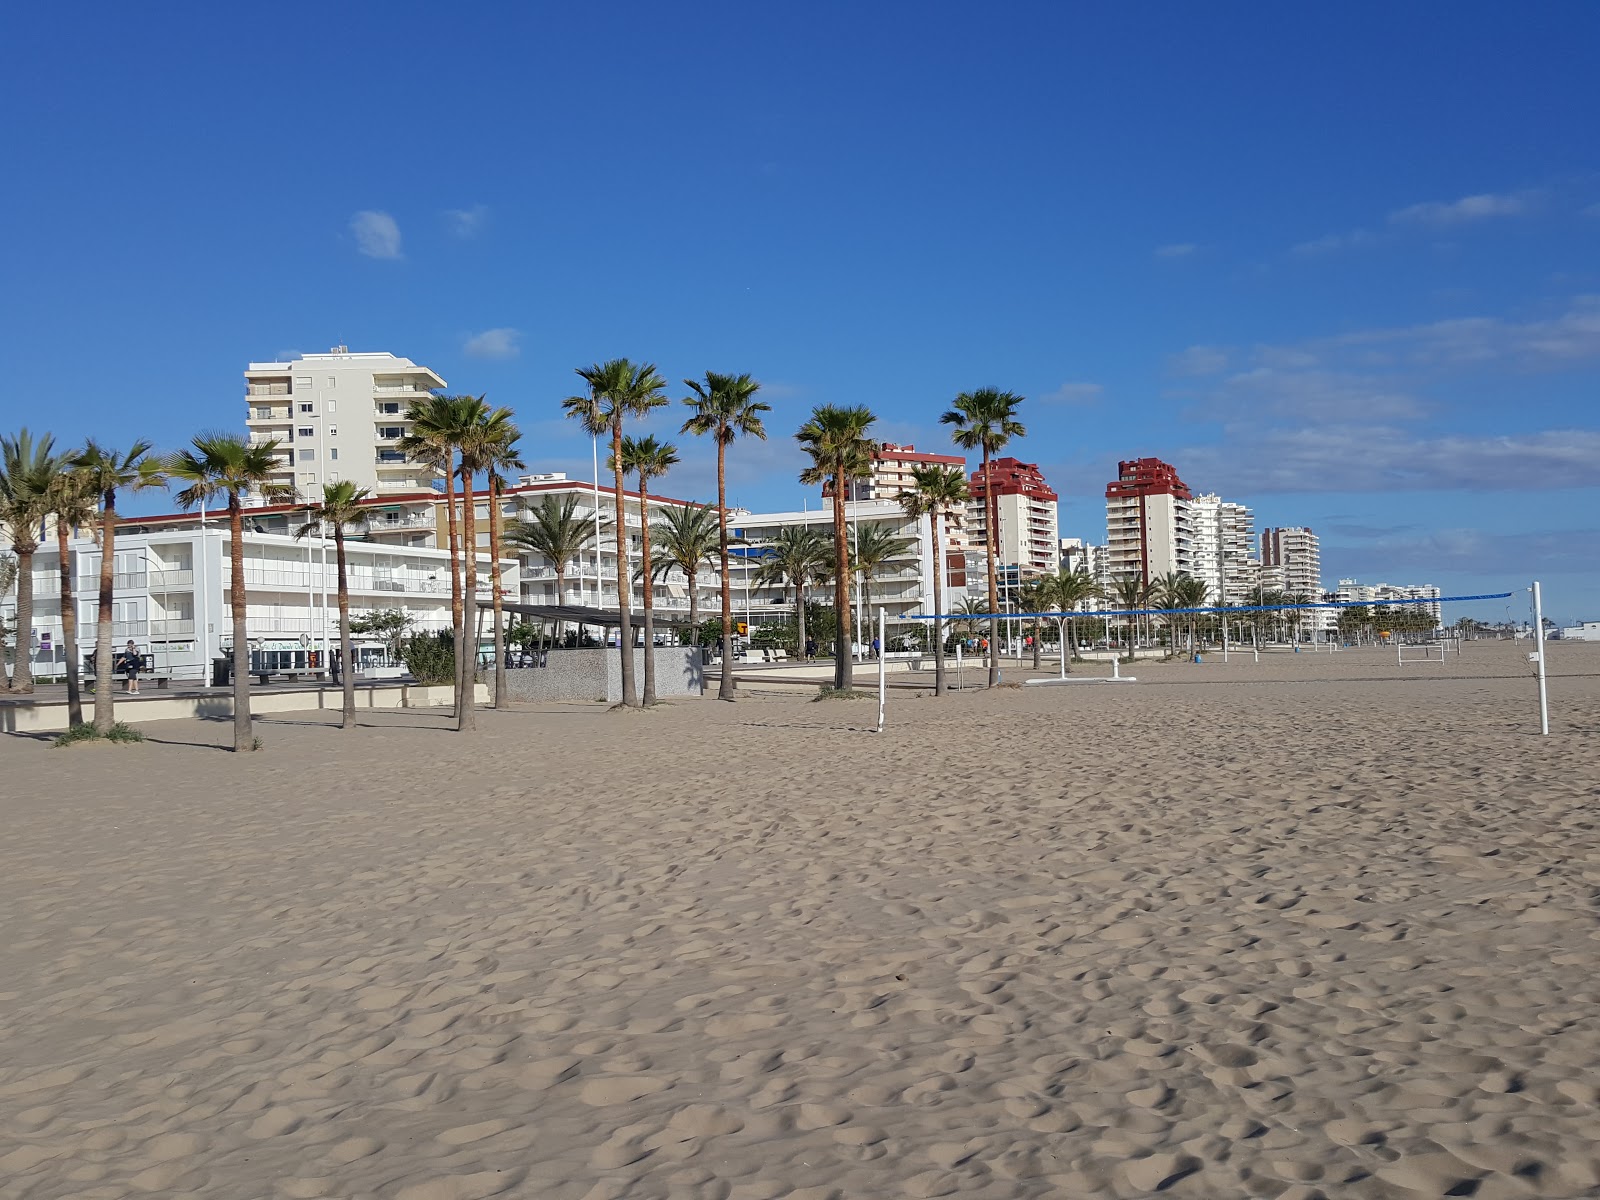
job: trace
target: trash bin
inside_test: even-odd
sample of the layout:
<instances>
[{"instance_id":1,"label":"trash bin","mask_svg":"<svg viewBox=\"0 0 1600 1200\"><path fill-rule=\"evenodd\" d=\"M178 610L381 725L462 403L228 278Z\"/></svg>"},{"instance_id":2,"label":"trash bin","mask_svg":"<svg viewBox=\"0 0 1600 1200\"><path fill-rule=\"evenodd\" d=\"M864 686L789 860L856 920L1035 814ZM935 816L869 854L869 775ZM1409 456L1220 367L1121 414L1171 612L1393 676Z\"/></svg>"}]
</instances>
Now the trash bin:
<instances>
[{"instance_id":1,"label":"trash bin","mask_svg":"<svg viewBox=\"0 0 1600 1200\"><path fill-rule=\"evenodd\" d=\"M220 656L213 659L211 686L221 687L230 685L231 679L232 664L229 658Z\"/></svg>"}]
</instances>

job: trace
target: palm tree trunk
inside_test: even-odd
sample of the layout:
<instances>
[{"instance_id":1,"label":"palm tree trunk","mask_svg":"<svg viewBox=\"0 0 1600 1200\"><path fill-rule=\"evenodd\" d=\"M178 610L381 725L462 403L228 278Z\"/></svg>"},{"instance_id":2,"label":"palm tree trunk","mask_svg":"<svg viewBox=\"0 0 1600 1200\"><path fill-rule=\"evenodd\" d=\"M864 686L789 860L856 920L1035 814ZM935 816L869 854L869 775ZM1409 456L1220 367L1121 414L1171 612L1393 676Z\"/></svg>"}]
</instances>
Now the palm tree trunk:
<instances>
[{"instance_id":1,"label":"palm tree trunk","mask_svg":"<svg viewBox=\"0 0 1600 1200\"><path fill-rule=\"evenodd\" d=\"M489 481L489 511L492 594L494 665L494 707L503 708L506 685L505 664L505 637L500 552L500 488L498 476L491 473Z\"/></svg>"},{"instance_id":2,"label":"palm tree trunk","mask_svg":"<svg viewBox=\"0 0 1600 1200\"><path fill-rule=\"evenodd\" d=\"M836 469L833 478L833 517L835 540L835 597L837 636L834 687L839 690L849 689L854 682L850 654L852 644L849 593L848 535L844 496L844 491L847 481L843 471Z\"/></svg>"},{"instance_id":3,"label":"palm tree trunk","mask_svg":"<svg viewBox=\"0 0 1600 1200\"><path fill-rule=\"evenodd\" d=\"M942 629L942 616L943 598L942 593L943 553L939 531L939 513L929 512L930 536L933 549L933 593L935 614L933 620L935 676L935 697L942 696L946 693L944 639Z\"/></svg>"},{"instance_id":4,"label":"palm tree trunk","mask_svg":"<svg viewBox=\"0 0 1600 1200\"><path fill-rule=\"evenodd\" d=\"M478 610L477 600L475 500L471 470L464 463L461 469L462 497L462 535L463 565L462 590L464 610L460 635L457 639L457 704L458 732L474 728L474 713L477 636L475 620ZM464 607L469 603L472 609L469 615Z\"/></svg>"},{"instance_id":5,"label":"palm tree trunk","mask_svg":"<svg viewBox=\"0 0 1600 1200\"><path fill-rule=\"evenodd\" d=\"M247 624L247 589L245 584L242 509L238 492L229 492L230 549L230 596L233 633L234 752L242 752L255 750L249 692L249 654Z\"/></svg>"},{"instance_id":6,"label":"palm tree trunk","mask_svg":"<svg viewBox=\"0 0 1600 1200\"><path fill-rule=\"evenodd\" d=\"M985 503L989 513L986 522L988 606L991 613L999 612L997 580L998 530L998 504L990 472L990 451L986 444L983 449L983 468L985 487ZM988 687L997 687L1000 680L999 657L996 636L996 621L992 616L988 622L989 639Z\"/></svg>"},{"instance_id":7,"label":"palm tree trunk","mask_svg":"<svg viewBox=\"0 0 1600 1200\"><path fill-rule=\"evenodd\" d=\"M69 542L69 531L65 523L57 516L56 527L59 558L60 597L63 648L65 659L69 728L83 723L77 643L77 622Z\"/></svg>"},{"instance_id":8,"label":"palm tree trunk","mask_svg":"<svg viewBox=\"0 0 1600 1200\"><path fill-rule=\"evenodd\" d=\"M805 653L806 639L804 589L804 575L796 578L797 616L797 639L796 658L801 661L805 661L806 657Z\"/></svg>"},{"instance_id":9,"label":"palm tree trunk","mask_svg":"<svg viewBox=\"0 0 1600 1200\"><path fill-rule=\"evenodd\" d=\"M343 704L342 729L355 728L355 693L353 644L350 626L349 597L344 533L342 523L335 522L334 529L340 633L341 675L343 687Z\"/></svg>"},{"instance_id":10,"label":"palm tree trunk","mask_svg":"<svg viewBox=\"0 0 1600 1200\"><path fill-rule=\"evenodd\" d=\"M689 618L692 642L691 644L698 648L698 603L697 572L692 570L687 573L689 592Z\"/></svg>"},{"instance_id":11,"label":"palm tree trunk","mask_svg":"<svg viewBox=\"0 0 1600 1200\"><path fill-rule=\"evenodd\" d=\"M13 692L29 694L34 691L32 668L32 642L34 599L33 582L33 562L34 558L33 531L31 527L22 532L28 545L17 542L13 547L17 557L16 587L17 591L17 623L12 686Z\"/></svg>"},{"instance_id":12,"label":"palm tree trunk","mask_svg":"<svg viewBox=\"0 0 1600 1200\"><path fill-rule=\"evenodd\" d=\"M102 507L101 560L98 585L98 607L96 629L96 643L94 725L102 735L108 733L114 723L114 706L112 658L112 619L114 591L115 492L107 490Z\"/></svg>"},{"instance_id":13,"label":"palm tree trunk","mask_svg":"<svg viewBox=\"0 0 1600 1200\"><path fill-rule=\"evenodd\" d=\"M564 604L565 562L556 565L556 572L557 592L556 603L558 607ZM564 634L564 623L558 619L554 625L554 631L555 645L559 648L563 646L562 638Z\"/></svg>"},{"instance_id":14,"label":"palm tree trunk","mask_svg":"<svg viewBox=\"0 0 1600 1200\"><path fill-rule=\"evenodd\" d=\"M1033 632L1032 669L1037 672L1041 670L1041 623L1039 619L1035 618L1032 625Z\"/></svg>"},{"instance_id":15,"label":"palm tree trunk","mask_svg":"<svg viewBox=\"0 0 1600 1200\"><path fill-rule=\"evenodd\" d=\"M619 412L611 423L615 491L614 497L616 536L619 613L619 641L621 680L621 702L624 707L637 707L633 652L633 630L631 616L631 582L627 552L627 532L625 523L624 476L622 445L622 419Z\"/></svg>"},{"instance_id":16,"label":"palm tree trunk","mask_svg":"<svg viewBox=\"0 0 1600 1200\"><path fill-rule=\"evenodd\" d=\"M719 529L719 547L721 574L722 663L719 682L718 699L734 701L732 612L725 476L725 446L719 438L717 446L717 474Z\"/></svg>"},{"instance_id":17,"label":"palm tree trunk","mask_svg":"<svg viewBox=\"0 0 1600 1200\"><path fill-rule=\"evenodd\" d=\"M457 644L461 639L463 624L463 600L460 574L459 543L453 472L453 451L445 460L445 490L448 536L448 551L451 581L452 628Z\"/></svg>"},{"instance_id":18,"label":"palm tree trunk","mask_svg":"<svg viewBox=\"0 0 1600 1200\"><path fill-rule=\"evenodd\" d=\"M639 490L642 536L642 555L641 559L643 607L643 637L644 643L642 693L642 704L647 706L656 703L655 670L655 654L653 620L653 582L652 578L649 533L647 479L641 472L639 479Z\"/></svg>"}]
</instances>

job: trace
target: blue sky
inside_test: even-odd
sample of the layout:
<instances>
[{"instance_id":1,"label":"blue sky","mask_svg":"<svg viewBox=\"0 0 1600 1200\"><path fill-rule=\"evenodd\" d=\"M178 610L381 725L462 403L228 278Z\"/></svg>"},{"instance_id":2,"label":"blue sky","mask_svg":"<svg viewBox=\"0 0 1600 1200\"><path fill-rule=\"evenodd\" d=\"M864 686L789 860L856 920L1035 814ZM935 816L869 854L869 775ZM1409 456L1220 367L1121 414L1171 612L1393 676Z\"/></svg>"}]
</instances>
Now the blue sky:
<instances>
[{"instance_id":1,"label":"blue sky","mask_svg":"<svg viewBox=\"0 0 1600 1200\"><path fill-rule=\"evenodd\" d=\"M732 454L733 498L755 508L799 506L794 430L815 403L866 403L881 415L880 437L943 448L937 416L957 391L991 383L1027 395L1019 457L1039 463L1062 494L1062 532L1103 539L1103 487L1120 457L1165 456L1192 486L1252 504L1261 524L1309 524L1323 536L1325 577L1438 583L1450 592L1507 590L1542 576L1556 616L1600 618L1600 94L1591 75L1600 11L1593 3L1256 6L1013 5L280 5L14 6L6 19L4 265L0 311L11 381L0 424L174 447L200 428L241 425L244 363L339 344L401 353L519 412L531 467L588 474L589 446L558 418L577 366L620 355L656 362L672 381L713 369L751 372L767 384L770 439ZM662 484L669 495L711 495L709 448L680 438L685 462Z\"/></svg>"}]
</instances>

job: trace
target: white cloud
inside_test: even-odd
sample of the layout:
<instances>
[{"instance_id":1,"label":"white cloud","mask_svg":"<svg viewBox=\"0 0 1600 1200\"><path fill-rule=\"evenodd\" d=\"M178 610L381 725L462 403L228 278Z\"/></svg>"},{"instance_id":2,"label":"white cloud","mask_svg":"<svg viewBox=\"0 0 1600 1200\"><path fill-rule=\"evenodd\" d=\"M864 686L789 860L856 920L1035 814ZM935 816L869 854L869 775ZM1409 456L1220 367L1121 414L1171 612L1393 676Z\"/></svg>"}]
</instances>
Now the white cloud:
<instances>
[{"instance_id":1,"label":"white cloud","mask_svg":"<svg viewBox=\"0 0 1600 1200\"><path fill-rule=\"evenodd\" d=\"M1180 258L1192 255L1199 249L1199 245L1192 243L1176 243L1160 246L1154 251L1155 257L1166 258Z\"/></svg>"},{"instance_id":2,"label":"white cloud","mask_svg":"<svg viewBox=\"0 0 1600 1200\"><path fill-rule=\"evenodd\" d=\"M1487 193L1467 196L1452 202L1427 202L1412 205L1390 213L1388 219L1393 224L1418 224L1434 227L1449 227L1489 218L1524 215L1535 209L1543 194L1533 189L1519 192L1502 194Z\"/></svg>"},{"instance_id":3,"label":"white cloud","mask_svg":"<svg viewBox=\"0 0 1600 1200\"><path fill-rule=\"evenodd\" d=\"M1600 431L1573 429L1488 437L1456 435L1418 436L1390 425L1356 423L1333 426L1269 429L1255 433L1247 423L1230 430L1226 444L1196 447L1174 453L1187 478L1204 481L1205 488L1240 493L1386 492L1452 490L1544 490L1600 486Z\"/></svg>"},{"instance_id":4,"label":"white cloud","mask_svg":"<svg viewBox=\"0 0 1600 1200\"><path fill-rule=\"evenodd\" d=\"M487 205L477 204L469 208L447 210L444 215L448 231L457 238L469 239L482 232L488 221L489 211Z\"/></svg>"},{"instance_id":5,"label":"white cloud","mask_svg":"<svg viewBox=\"0 0 1600 1200\"><path fill-rule=\"evenodd\" d=\"M1228 367L1230 359L1227 349L1208 345L1193 345L1168 359L1168 373L1180 376L1202 376L1220 373Z\"/></svg>"},{"instance_id":6,"label":"white cloud","mask_svg":"<svg viewBox=\"0 0 1600 1200\"><path fill-rule=\"evenodd\" d=\"M463 350L467 357L486 360L504 360L516 357L520 352L521 332L513 328L501 327L491 329L468 337L464 343Z\"/></svg>"},{"instance_id":7,"label":"white cloud","mask_svg":"<svg viewBox=\"0 0 1600 1200\"><path fill-rule=\"evenodd\" d=\"M383 211L363 210L355 214L350 221L350 228L356 239L358 251L364 255L379 259L401 259L401 234L397 223L391 215Z\"/></svg>"},{"instance_id":8,"label":"white cloud","mask_svg":"<svg viewBox=\"0 0 1600 1200\"><path fill-rule=\"evenodd\" d=\"M1081 406L1097 404L1105 393L1103 385L1090 382L1067 382L1050 392L1041 395L1039 399L1042 403Z\"/></svg>"},{"instance_id":9,"label":"white cloud","mask_svg":"<svg viewBox=\"0 0 1600 1200\"><path fill-rule=\"evenodd\" d=\"M1344 424L1349 422L1413 420L1428 415L1426 404L1381 379L1342 371L1292 369L1263 365L1235 374L1220 382L1216 391L1184 415L1194 419L1239 423L1285 420L1316 426Z\"/></svg>"},{"instance_id":10,"label":"white cloud","mask_svg":"<svg viewBox=\"0 0 1600 1200\"><path fill-rule=\"evenodd\" d=\"M1291 254L1298 257L1316 257L1370 245L1378 239L1367 230L1358 228L1344 233L1331 234L1295 245L1290 250Z\"/></svg>"}]
</instances>

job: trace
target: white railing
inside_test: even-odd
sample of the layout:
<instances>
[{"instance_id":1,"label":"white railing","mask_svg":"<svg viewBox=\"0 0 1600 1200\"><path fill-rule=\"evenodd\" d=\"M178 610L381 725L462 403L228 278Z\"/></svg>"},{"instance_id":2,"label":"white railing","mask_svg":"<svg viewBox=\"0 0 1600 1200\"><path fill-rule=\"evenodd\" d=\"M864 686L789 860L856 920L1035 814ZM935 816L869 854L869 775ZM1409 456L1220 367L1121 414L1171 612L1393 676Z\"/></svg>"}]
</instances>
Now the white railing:
<instances>
[{"instance_id":1,"label":"white railing","mask_svg":"<svg viewBox=\"0 0 1600 1200\"><path fill-rule=\"evenodd\" d=\"M291 394L291 385L287 382L278 382L276 383L253 383L247 385L247 396L286 396Z\"/></svg>"},{"instance_id":2,"label":"white railing","mask_svg":"<svg viewBox=\"0 0 1600 1200\"><path fill-rule=\"evenodd\" d=\"M148 572L148 586L151 590L180 588L192 588L194 583L194 571L187 569L169 569Z\"/></svg>"},{"instance_id":3,"label":"white railing","mask_svg":"<svg viewBox=\"0 0 1600 1200\"><path fill-rule=\"evenodd\" d=\"M195 632L195 622L192 618L188 619L168 618L153 618L148 622L150 637L192 636Z\"/></svg>"}]
</instances>

